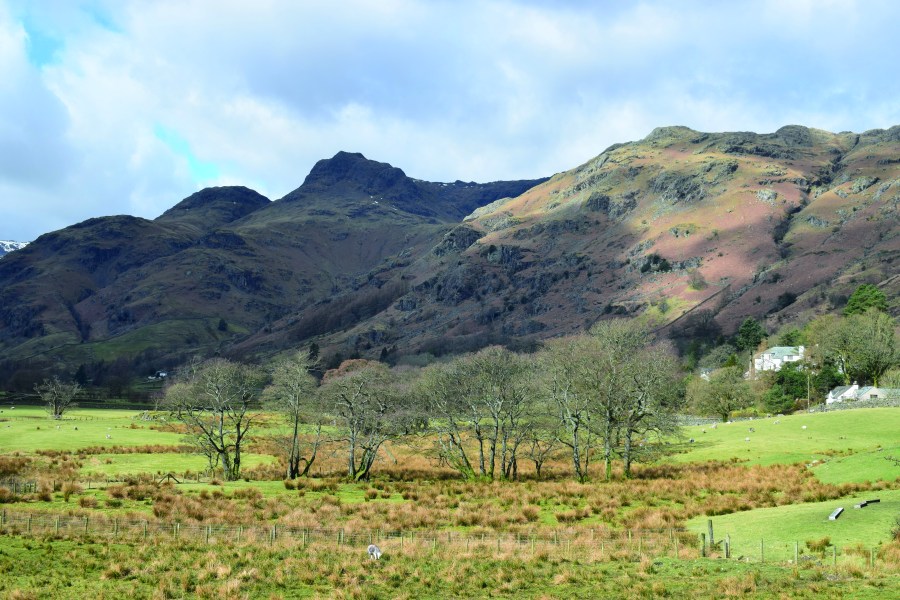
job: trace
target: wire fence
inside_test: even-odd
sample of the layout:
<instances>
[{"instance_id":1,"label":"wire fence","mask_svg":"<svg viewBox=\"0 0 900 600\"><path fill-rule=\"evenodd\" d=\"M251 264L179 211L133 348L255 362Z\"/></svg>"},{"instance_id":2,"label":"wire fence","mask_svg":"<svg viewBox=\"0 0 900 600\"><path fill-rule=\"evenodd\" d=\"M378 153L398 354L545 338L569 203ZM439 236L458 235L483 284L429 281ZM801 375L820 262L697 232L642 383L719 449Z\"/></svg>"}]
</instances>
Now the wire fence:
<instances>
[{"instance_id":1,"label":"wire fence","mask_svg":"<svg viewBox=\"0 0 900 600\"><path fill-rule=\"evenodd\" d=\"M696 535L681 529L612 531L608 530L558 530L551 532L528 533L467 532L453 530L439 531L359 530L298 527L277 524L261 525L205 524L59 514L14 512L3 509L0 513L0 533L8 535L52 535L71 538L90 537L116 540L124 542L175 540L208 543L244 543L257 544L294 543L304 545L332 545L338 547L364 547L374 543L385 547L419 549L444 547L497 550L549 550L575 553L591 550L638 559L644 556L697 556Z\"/></svg>"},{"instance_id":2,"label":"wire fence","mask_svg":"<svg viewBox=\"0 0 900 600\"><path fill-rule=\"evenodd\" d=\"M683 529L649 530L563 529L529 533L475 532L449 530L416 531L361 530L297 527L277 524L263 525L203 524L95 516L18 512L3 510L0 514L0 534L66 538L111 540L124 543L169 542L215 545L242 544L275 546L326 547L363 552L369 544L377 544L385 552L419 555L428 552L529 556L539 553L591 561L616 560L638 561L665 557L687 559L702 557L737 560L745 562L819 566L853 564L858 567L877 567L897 568L879 559L879 548L860 545L842 549L830 546L812 551L800 542L767 540L733 542L729 536L710 545L704 536Z\"/></svg>"}]
</instances>

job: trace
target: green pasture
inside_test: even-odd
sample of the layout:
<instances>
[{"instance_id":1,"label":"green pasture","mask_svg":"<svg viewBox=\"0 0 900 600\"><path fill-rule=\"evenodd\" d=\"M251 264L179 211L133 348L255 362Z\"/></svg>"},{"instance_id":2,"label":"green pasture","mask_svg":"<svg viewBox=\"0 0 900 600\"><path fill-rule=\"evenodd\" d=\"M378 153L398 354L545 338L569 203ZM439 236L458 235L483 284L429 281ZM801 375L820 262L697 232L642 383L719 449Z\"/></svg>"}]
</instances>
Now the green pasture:
<instances>
[{"instance_id":1,"label":"green pasture","mask_svg":"<svg viewBox=\"0 0 900 600\"><path fill-rule=\"evenodd\" d=\"M208 466L207 458L197 454L167 453L146 454L140 453L133 454L101 454L88 456L83 462L81 473L84 477L98 476L102 477L145 473L164 475L170 472L178 474L188 471L196 472L206 470ZM250 468L265 464L270 464L276 462L277 458L268 455L241 453L241 463L243 468Z\"/></svg>"},{"instance_id":2,"label":"green pasture","mask_svg":"<svg viewBox=\"0 0 900 600\"><path fill-rule=\"evenodd\" d=\"M683 451L671 459L682 462L738 459L749 464L803 463L813 465L815 473L824 481L833 483L884 480L893 481L900 477L900 469L883 457L900 455L900 408L871 408L820 413L805 413L779 417L772 417L729 423L718 423L714 429L710 425L685 427L684 438L694 438L694 444L682 439L678 449Z\"/></svg>"},{"instance_id":3,"label":"green pasture","mask_svg":"<svg viewBox=\"0 0 900 600\"><path fill-rule=\"evenodd\" d=\"M870 548L889 540L891 530L900 511L900 490L882 490L859 493L842 499L753 510L712 517L697 517L687 522L688 529L699 534L707 531L707 520L712 519L716 540L724 539L726 534L730 535L735 555L743 554L757 556L761 539L770 544L774 552L778 549L782 551L786 548L793 554L793 542L799 542L802 549L805 542L829 537L833 545L840 549L858 544ZM881 502L855 510L854 505L864 500L875 498ZM846 509L836 521L829 520L829 516L838 506Z\"/></svg>"},{"instance_id":4,"label":"green pasture","mask_svg":"<svg viewBox=\"0 0 900 600\"><path fill-rule=\"evenodd\" d=\"M62 420L51 420L41 407L5 407L0 415L0 449L5 452L17 451L32 452L39 450L64 450L73 451L83 448L98 446L117 446L130 447L146 445L178 445L183 443L183 435L150 429L151 422L142 421L137 418L142 411L106 409L75 409L66 413Z\"/></svg>"},{"instance_id":5,"label":"green pasture","mask_svg":"<svg viewBox=\"0 0 900 600\"><path fill-rule=\"evenodd\" d=\"M854 577L817 568L794 569L768 564L749 564L739 561L659 559L645 563L627 561L593 562L575 558L559 559L539 553L517 556L480 552L448 555L442 552L388 553L379 561L365 560L365 547L347 548L314 545L300 551L280 546L245 546L213 548L195 543L131 545L111 542L16 538L6 538L0 546L0 597L64 599L93 597L308 598L358 597L363 598L483 598L494 597L537 598L759 598L874 599L890 598L900 582L896 572L860 573Z\"/></svg>"}]
</instances>

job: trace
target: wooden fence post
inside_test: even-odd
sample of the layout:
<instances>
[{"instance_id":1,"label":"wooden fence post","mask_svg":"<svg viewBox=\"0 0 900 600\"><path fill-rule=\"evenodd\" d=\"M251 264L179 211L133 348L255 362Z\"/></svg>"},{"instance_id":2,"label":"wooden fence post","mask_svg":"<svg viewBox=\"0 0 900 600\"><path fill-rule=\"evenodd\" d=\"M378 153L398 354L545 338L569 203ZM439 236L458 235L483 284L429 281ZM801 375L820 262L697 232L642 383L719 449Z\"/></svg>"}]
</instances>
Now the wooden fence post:
<instances>
[{"instance_id":1,"label":"wooden fence post","mask_svg":"<svg viewBox=\"0 0 900 600\"><path fill-rule=\"evenodd\" d=\"M731 534L726 534L725 542L724 543L725 556L726 560L731 558L730 535Z\"/></svg>"},{"instance_id":2,"label":"wooden fence post","mask_svg":"<svg viewBox=\"0 0 900 600\"><path fill-rule=\"evenodd\" d=\"M795 565L799 564L799 544L796 540L794 543L794 563Z\"/></svg>"},{"instance_id":3,"label":"wooden fence post","mask_svg":"<svg viewBox=\"0 0 900 600\"><path fill-rule=\"evenodd\" d=\"M760 539L760 562L764 564L764 540Z\"/></svg>"},{"instance_id":4,"label":"wooden fence post","mask_svg":"<svg viewBox=\"0 0 900 600\"><path fill-rule=\"evenodd\" d=\"M706 536L705 532L700 534L701 542L701 557L706 557Z\"/></svg>"}]
</instances>

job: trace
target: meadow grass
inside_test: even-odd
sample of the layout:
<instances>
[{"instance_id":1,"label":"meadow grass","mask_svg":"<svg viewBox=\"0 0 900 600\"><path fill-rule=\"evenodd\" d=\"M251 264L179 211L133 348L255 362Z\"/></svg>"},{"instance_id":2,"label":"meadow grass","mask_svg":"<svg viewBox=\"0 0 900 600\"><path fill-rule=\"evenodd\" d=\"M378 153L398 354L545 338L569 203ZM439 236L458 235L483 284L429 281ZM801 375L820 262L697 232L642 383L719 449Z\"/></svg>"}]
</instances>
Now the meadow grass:
<instances>
[{"instance_id":1,"label":"meadow grass","mask_svg":"<svg viewBox=\"0 0 900 600\"><path fill-rule=\"evenodd\" d=\"M711 517L701 516L687 521L687 528L698 534L707 532L707 519L712 519L716 538L722 540L726 534L730 535L734 547L740 549L740 553L757 552L760 539L787 543L798 541L802 547L807 540L817 540L828 537L833 545L840 547L858 544L870 547L879 545L890 540L894 519L900 515L900 490L881 490L855 494L842 499L758 509ZM860 501L877 497L881 502L859 509L852 508ZM838 507L844 507L844 512L836 521L830 521L828 517Z\"/></svg>"},{"instance_id":2,"label":"meadow grass","mask_svg":"<svg viewBox=\"0 0 900 600\"><path fill-rule=\"evenodd\" d=\"M0 598L139 597L403 598L515 596L524 598L591 597L884 598L886 591L900 586L900 544L885 544L900 504L896 467L883 456L895 454L900 409L869 409L766 419L687 430L698 442L679 446L686 451L650 466L637 465L634 480L624 480L617 465L615 481L574 482L562 456L546 466L549 479L512 482L461 481L426 457L422 439L390 446L391 454L377 463L370 482L351 483L342 479L342 455L333 449L325 451L315 471L322 476L285 482L273 465L283 424L272 414L260 423L253 454L243 454L248 481L193 481L159 484L160 474L194 472L206 467L205 458L172 449L185 443L181 434L150 428L161 423L137 420L138 411L76 409L69 420L51 421L38 406L0 413L0 445L6 461L29 461L24 471L38 477L41 490L1 505L11 511L70 516L127 519L200 527L215 524L383 530L548 536L560 531L586 539L644 529L668 531L688 524L679 561L669 557L612 555L596 551L574 555L560 547L530 551L489 548L397 547L396 540L385 542L386 558L378 563L367 561L363 548L222 542L209 546L185 539L178 543L155 537L143 544L116 543L110 539L0 536ZM696 534L706 531L707 515L712 515L717 538L730 534L734 556L755 557L763 537L768 560L792 559L794 541L814 560L792 567L697 558ZM804 547L807 540L820 545L826 536L845 558L832 569L826 555ZM881 542L880 569L866 569L864 549ZM876 497L882 502L860 510L852 509L854 501ZM832 523L826 517L837 505L846 506L845 516ZM127 482L109 484L90 479L127 474Z\"/></svg>"},{"instance_id":3,"label":"meadow grass","mask_svg":"<svg viewBox=\"0 0 900 600\"><path fill-rule=\"evenodd\" d=\"M127 454L102 454L90 455L84 459L80 472L83 477L119 477L125 475L135 475L143 473L162 475L169 473L179 474L187 472L200 472L209 468L207 458L194 454L172 453L155 454L151 453L129 453ZM242 453L242 465L248 468L275 463L277 459L270 455Z\"/></svg>"},{"instance_id":4,"label":"meadow grass","mask_svg":"<svg viewBox=\"0 0 900 600\"><path fill-rule=\"evenodd\" d=\"M5 452L35 452L39 450L64 450L73 451L84 448L100 446L120 446L131 447L147 445L167 445L176 446L183 443L183 435L149 428L151 423L137 420L142 411L106 409L74 409L66 413L62 420L52 420L41 407L27 406L18 406L14 409L4 408L0 418L0 432L0 447Z\"/></svg>"},{"instance_id":5,"label":"meadow grass","mask_svg":"<svg viewBox=\"0 0 900 600\"><path fill-rule=\"evenodd\" d=\"M489 551L479 548L450 555L419 548L387 553L379 562L366 559L364 547L342 548L331 546L210 546L190 543L136 545L52 539L6 538L0 550L0 593L9 598L133 597L138 598L470 598L503 597L530 598L687 598L710 597L743 598L883 598L900 584L898 573L832 570L816 567L792 569L771 565L754 565L735 561L648 559L637 561L558 557L542 552Z\"/></svg>"},{"instance_id":6,"label":"meadow grass","mask_svg":"<svg viewBox=\"0 0 900 600\"><path fill-rule=\"evenodd\" d=\"M715 429L710 426L693 426L684 428L684 439L693 438L695 443L687 443L683 440L679 447L682 452L671 457L673 461L683 463L710 460L728 460L735 458L750 465L788 464L792 463L819 464L836 456L856 455L847 469L826 469L822 471L824 479L833 483L883 479L891 482L900 476L900 471L891 468L881 457L897 447L898 433L900 429L900 408L870 408L773 417L728 423L718 423Z\"/></svg>"}]
</instances>

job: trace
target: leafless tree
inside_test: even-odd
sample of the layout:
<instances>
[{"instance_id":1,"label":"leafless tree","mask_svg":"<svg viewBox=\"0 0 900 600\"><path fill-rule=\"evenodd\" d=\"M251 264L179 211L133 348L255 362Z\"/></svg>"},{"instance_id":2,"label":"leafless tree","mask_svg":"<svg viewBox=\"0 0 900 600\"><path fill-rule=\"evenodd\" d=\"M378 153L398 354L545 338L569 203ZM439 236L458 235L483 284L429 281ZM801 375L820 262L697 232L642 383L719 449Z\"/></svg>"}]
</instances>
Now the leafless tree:
<instances>
[{"instance_id":1,"label":"leafless tree","mask_svg":"<svg viewBox=\"0 0 900 600\"><path fill-rule=\"evenodd\" d=\"M63 415L67 410L75 405L74 401L81 388L77 382L64 382L59 379L57 375L50 379L44 379L41 384L36 384L34 388L36 393L40 396L41 400L45 403L45 407L52 419L61 419Z\"/></svg>"},{"instance_id":2,"label":"leafless tree","mask_svg":"<svg viewBox=\"0 0 900 600\"><path fill-rule=\"evenodd\" d=\"M448 365L433 367L425 376L425 393L432 429L436 436L441 458L467 478L481 477L486 479L515 478L526 435L533 422L530 370L524 358L500 347L489 347L475 354L460 357ZM476 456L469 456L472 445L475 449Z\"/></svg>"},{"instance_id":3,"label":"leafless tree","mask_svg":"<svg viewBox=\"0 0 900 600\"><path fill-rule=\"evenodd\" d=\"M216 454L226 480L237 480L240 474L243 445L248 433L260 414L257 398L266 378L260 369L218 358L199 364L195 363L189 366L166 392L166 404L172 416L186 425L189 434L208 455Z\"/></svg>"},{"instance_id":4,"label":"leafless tree","mask_svg":"<svg viewBox=\"0 0 900 600\"><path fill-rule=\"evenodd\" d=\"M335 419L337 430L335 440L346 444L348 477L354 481L367 480L373 465L383 444L390 440L400 438L409 431L413 412L409 410L409 394L401 380L392 376L387 366L382 363L362 360L345 361L338 369L326 373L323 380L322 391L326 411Z\"/></svg>"},{"instance_id":5,"label":"leafless tree","mask_svg":"<svg viewBox=\"0 0 900 600\"><path fill-rule=\"evenodd\" d=\"M318 391L318 382L310 373L316 366L315 361L310 358L308 352L299 352L277 363L272 372L272 382L264 393L271 406L285 416L291 431L288 442L288 462L286 476L291 479L308 474L324 441L323 428L326 418ZM304 433L304 427L312 430Z\"/></svg>"}]
</instances>

